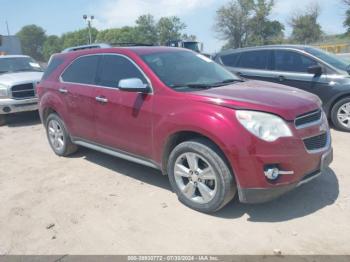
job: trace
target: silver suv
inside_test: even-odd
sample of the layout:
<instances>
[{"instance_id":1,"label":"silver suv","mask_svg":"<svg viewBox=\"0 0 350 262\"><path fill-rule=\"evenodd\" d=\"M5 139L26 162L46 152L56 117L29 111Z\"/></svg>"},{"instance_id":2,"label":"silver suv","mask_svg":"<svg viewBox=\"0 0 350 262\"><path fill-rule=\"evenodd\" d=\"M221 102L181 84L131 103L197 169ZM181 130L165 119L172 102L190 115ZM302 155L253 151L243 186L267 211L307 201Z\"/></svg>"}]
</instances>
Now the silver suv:
<instances>
[{"instance_id":1,"label":"silver suv","mask_svg":"<svg viewBox=\"0 0 350 262\"><path fill-rule=\"evenodd\" d=\"M43 71L40 65L35 60L28 56L18 55L9 55L5 56L0 56L0 126L5 124L5 115L7 114L28 111L33 111L38 109L38 99L36 93L35 87L42 77Z\"/></svg>"}]
</instances>

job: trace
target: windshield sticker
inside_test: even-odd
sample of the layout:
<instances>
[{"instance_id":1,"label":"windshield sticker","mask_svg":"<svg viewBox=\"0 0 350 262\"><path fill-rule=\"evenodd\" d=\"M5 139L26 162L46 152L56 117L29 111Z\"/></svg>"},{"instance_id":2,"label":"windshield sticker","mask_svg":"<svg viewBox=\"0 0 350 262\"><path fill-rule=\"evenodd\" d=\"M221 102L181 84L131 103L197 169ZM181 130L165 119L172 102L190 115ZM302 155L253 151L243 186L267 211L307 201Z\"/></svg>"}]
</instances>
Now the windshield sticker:
<instances>
[{"instance_id":1,"label":"windshield sticker","mask_svg":"<svg viewBox=\"0 0 350 262\"><path fill-rule=\"evenodd\" d=\"M198 57L205 61L209 63L210 63L214 62L209 58L203 55L199 54L197 54L197 58Z\"/></svg>"},{"instance_id":2,"label":"windshield sticker","mask_svg":"<svg viewBox=\"0 0 350 262\"><path fill-rule=\"evenodd\" d=\"M30 66L37 68L40 68L40 65L37 63L30 62L30 64L29 62Z\"/></svg>"}]
</instances>

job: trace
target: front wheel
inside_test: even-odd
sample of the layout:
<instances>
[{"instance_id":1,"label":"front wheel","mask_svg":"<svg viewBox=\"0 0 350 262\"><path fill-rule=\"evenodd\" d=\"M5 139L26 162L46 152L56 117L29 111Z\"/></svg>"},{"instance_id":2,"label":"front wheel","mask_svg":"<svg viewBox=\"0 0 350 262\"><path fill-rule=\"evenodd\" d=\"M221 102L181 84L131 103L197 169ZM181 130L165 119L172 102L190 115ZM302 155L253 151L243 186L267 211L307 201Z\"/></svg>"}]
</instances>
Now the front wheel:
<instances>
[{"instance_id":1,"label":"front wheel","mask_svg":"<svg viewBox=\"0 0 350 262\"><path fill-rule=\"evenodd\" d=\"M210 213L217 211L226 205L235 196L236 188L233 177L229 168L225 161L222 153L216 146L206 139L197 139L184 142L174 148L170 155L168 163L168 174L171 185L181 202L191 208L201 212Z\"/></svg>"},{"instance_id":2,"label":"front wheel","mask_svg":"<svg viewBox=\"0 0 350 262\"><path fill-rule=\"evenodd\" d=\"M350 96L346 98L342 99L333 106L331 114L332 121L335 127L340 130L348 132L350 132Z\"/></svg>"}]
</instances>

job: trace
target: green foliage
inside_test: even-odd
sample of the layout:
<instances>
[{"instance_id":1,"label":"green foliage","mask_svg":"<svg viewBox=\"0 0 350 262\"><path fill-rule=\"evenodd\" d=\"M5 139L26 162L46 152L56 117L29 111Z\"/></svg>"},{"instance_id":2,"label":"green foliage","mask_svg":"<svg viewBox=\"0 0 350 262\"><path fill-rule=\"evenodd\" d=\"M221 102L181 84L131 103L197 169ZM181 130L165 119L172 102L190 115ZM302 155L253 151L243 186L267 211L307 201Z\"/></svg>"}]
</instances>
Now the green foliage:
<instances>
[{"instance_id":1,"label":"green foliage","mask_svg":"<svg viewBox=\"0 0 350 262\"><path fill-rule=\"evenodd\" d=\"M218 37L223 40L226 40L225 48L229 48L233 47L236 48L255 45L262 45L283 42L284 34L284 26L278 20L270 20L269 17L274 4L274 0L232 0L228 4L220 8L217 12L215 28L219 34Z\"/></svg>"},{"instance_id":2,"label":"green foliage","mask_svg":"<svg viewBox=\"0 0 350 262\"><path fill-rule=\"evenodd\" d=\"M130 27L126 26L126 27L110 29L103 30L98 33L96 38L96 42L100 42L111 43L111 44L116 43L126 43L137 42L137 35L136 30L134 27Z\"/></svg>"},{"instance_id":3,"label":"green foliage","mask_svg":"<svg viewBox=\"0 0 350 262\"><path fill-rule=\"evenodd\" d=\"M231 1L217 10L216 14L216 18L215 29L218 34L219 39L227 41L226 47L232 47L236 48L243 47L247 45L248 36L250 20L252 16L253 8L254 4L254 0L231 0Z\"/></svg>"},{"instance_id":4,"label":"green foliage","mask_svg":"<svg viewBox=\"0 0 350 262\"><path fill-rule=\"evenodd\" d=\"M350 7L346 12L346 18L344 22L344 26L347 28L347 32L350 33Z\"/></svg>"},{"instance_id":5,"label":"green foliage","mask_svg":"<svg viewBox=\"0 0 350 262\"><path fill-rule=\"evenodd\" d=\"M45 42L46 36L45 32L41 27L34 25L29 25L25 26L16 34L19 38L21 42L22 46L23 53L32 57L37 60L42 61L43 59L42 51L44 42Z\"/></svg>"},{"instance_id":6,"label":"green foliage","mask_svg":"<svg viewBox=\"0 0 350 262\"><path fill-rule=\"evenodd\" d=\"M186 27L186 26L178 17L174 16L170 17L161 17L157 24L157 29L159 38L158 39L160 44L163 45L167 43L169 41L177 40L181 39L181 33Z\"/></svg>"},{"instance_id":7,"label":"green foliage","mask_svg":"<svg viewBox=\"0 0 350 262\"><path fill-rule=\"evenodd\" d=\"M149 14L145 15L143 15L139 17L136 21L136 28L135 28L137 36L137 42L148 44L153 44L158 42L158 33L157 26L155 20L153 16Z\"/></svg>"},{"instance_id":8,"label":"green foliage","mask_svg":"<svg viewBox=\"0 0 350 262\"><path fill-rule=\"evenodd\" d=\"M63 49L66 48L79 45L85 45L89 43L89 33L88 29L82 29L75 31L66 33L62 35L61 40L62 38L63 48ZM93 42L95 42L97 34L98 34L98 30L94 28L91 28L92 43Z\"/></svg>"},{"instance_id":9,"label":"green foliage","mask_svg":"<svg viewBox=\"0 0 350 262\"><path fill-rule=\"evenodd\" d=\"M43 45L43 55L45 60L47 61L50 57L52 54L61 52L62 50L62 41L58 36L52 35L50 36L48 36Z\"/></svg>"},{"instance_id":10,"label":"green foliage","mask_svg":"<svg viewBox=\"0 0 350 262\"><path fill-rule=\"evenodd\" d=\"M320 7L316 6L311 7L303 13L299 12L293 15L291 19L290 24L293 30L291 36L291 40L297 43L308 44L316 42L320 40L322 36L322 32L321 27L317 20L319 16L319 8Z\"/></svg>"},{"instance_id":11,"label":"green foliage","mask_svg":"<svg viewBox=\"0 0 350 262\"><path fill-rule=\"evenodd\" d=\"M280 22L276 20L270 21L268 17L270 16L272 9L274 5L274 0L257 0L254 6L253 4L254 15L251 19L249 25L249 32L248 41L249 45L255 45L253 46L271 44L279 42L283 39L284 35L283 32L285 28Z\"/></svg>"}]
</instances>

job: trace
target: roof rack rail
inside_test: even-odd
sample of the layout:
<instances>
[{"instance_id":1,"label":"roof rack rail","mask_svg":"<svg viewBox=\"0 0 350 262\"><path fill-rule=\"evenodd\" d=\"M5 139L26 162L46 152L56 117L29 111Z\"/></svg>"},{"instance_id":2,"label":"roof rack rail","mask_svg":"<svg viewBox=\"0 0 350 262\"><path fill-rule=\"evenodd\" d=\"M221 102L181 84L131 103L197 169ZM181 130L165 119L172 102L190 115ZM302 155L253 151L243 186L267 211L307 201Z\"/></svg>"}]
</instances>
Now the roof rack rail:
<instances>
[{"instance_id":1,"label":"roof rack rail","mask_svg":"<svg viewBox=\"0 0 350 262\"><path fill-rule=\"evenodd\" d=\"M126 46L154 46L154 44L142 43L126 42L119 42L115 43L110 43L108 44L114 47L117 46L123 47Z\"/></svg>"},{"instance_id":2,"label":"roof rack rail","mask_svg":"<svg viewBox=\"0 0 350 262\"><path fill-rule=\"evenodd\" d=\"M83 45L71 47L67 48L62 51L62 53L66 53L76 51L84 50L88 49L103 48L108 48L113 47L109 44L103 43L97 43L95 44Z\"/></svg>"}]
</instances>

